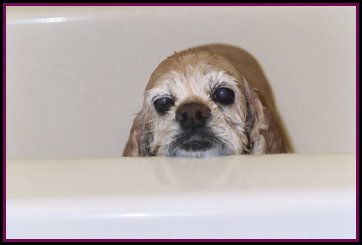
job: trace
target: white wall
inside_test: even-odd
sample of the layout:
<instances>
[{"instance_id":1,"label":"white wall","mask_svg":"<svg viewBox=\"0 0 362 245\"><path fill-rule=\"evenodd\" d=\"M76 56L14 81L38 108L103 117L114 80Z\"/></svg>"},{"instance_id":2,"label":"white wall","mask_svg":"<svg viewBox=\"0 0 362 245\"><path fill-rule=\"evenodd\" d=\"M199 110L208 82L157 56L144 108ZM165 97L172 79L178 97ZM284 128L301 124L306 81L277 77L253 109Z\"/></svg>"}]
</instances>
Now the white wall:
<instances>
[{"instance_id":1,"label":"white wall","mask_svg":"<svg viewBox=\"0 0 362 245\"><path fill-rule=\"evenodd\" d=\"M97 157L120 156L132 122L133 116L140 108L144 88L152 71L160 61L177 50L208 43L228 43L242 47L255 56L262 66L273 88L280 111L298 153L327 152L354 152L356 144L356 12L355 7L233 7L7 7L6 40L6 119L7 157Z\"/></svg>"}]
</instances>

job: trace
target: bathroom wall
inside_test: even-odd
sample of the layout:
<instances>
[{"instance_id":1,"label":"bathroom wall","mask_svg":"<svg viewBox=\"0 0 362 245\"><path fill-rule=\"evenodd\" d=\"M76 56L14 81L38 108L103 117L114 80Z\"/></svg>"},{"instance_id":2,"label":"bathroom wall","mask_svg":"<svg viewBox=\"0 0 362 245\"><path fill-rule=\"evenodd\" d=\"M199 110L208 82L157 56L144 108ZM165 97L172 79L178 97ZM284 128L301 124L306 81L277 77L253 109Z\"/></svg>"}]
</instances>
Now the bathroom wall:
<instances>
[{"instance_id":1,"label":"bathroom wall","mask_svg":"<svg viewBox=\"0 0 362 245\"><path fill-rule=\"evenodd\" d=\"M279 109L292 140L297 153L338 152L356 152L356 11L354 7L234 7L6 7L6 153L8 158L39 157L113 157L120 156L129 133L133 118L141 106L143 90L151 73L161 60L176 51L205 43L229 43L246 49L259 61L273 89Z\"/></svg>"}]
</instances>

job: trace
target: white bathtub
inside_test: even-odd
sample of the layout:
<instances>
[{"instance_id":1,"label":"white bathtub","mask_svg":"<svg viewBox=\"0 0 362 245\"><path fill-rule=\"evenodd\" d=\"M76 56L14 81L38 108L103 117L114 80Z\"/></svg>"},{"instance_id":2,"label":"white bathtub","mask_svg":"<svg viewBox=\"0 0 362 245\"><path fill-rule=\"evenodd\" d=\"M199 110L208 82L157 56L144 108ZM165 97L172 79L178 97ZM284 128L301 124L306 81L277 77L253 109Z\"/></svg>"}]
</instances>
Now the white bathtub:
<instances>
[{"instance_id":1,"label":"white bathtub","mask_svg":"<svg viewBox=\"0 0 362 245\"><path fill-rule=\"evenodd\" d=\"M6 6L6 239L29 238L213 238L263 239L267 238L328 239L356 239L356 10L354 6L326 7L67 7L24 7ZM152 71L161 60L173 52L205 43L227 43L242 47L254 55L260 63L274 91L278 107L291 137L296 153L283 155L249 156L234 156L208 159L142 158L120 158L122 149L127 139L133 116L140 108L144 88Z\"/></svg>"},{"instance_id":2,"label":"white bathtub","mask_svg":"<svg viewBox=\"0 0 362 245\"><path fill-rule=\"evenodd\" d=\"M356 237L356 203L355 154L304 155L240 156L217 158L206 160L191 160L167 158L150 158L57 160L17 160L8 162L7 195L7 238L14 238L160 238L232 238L237 239L273 238L306 239L337 238L351 239Z\"/></svg>"}]
</instances>

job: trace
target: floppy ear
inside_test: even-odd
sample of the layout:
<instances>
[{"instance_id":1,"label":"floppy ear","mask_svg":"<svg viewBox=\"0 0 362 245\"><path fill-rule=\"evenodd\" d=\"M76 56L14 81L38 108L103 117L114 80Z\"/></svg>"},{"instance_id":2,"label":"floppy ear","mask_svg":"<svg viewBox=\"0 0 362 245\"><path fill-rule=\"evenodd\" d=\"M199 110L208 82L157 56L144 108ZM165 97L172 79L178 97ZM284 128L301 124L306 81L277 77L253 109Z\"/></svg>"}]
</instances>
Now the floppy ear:
<instances>
[{"instance_id":1,"label":"floppy ear","mask_svg":"<svg viewBox=\"0 0 362 245\"><path fill-rule=\"evenodd\" d=\"M249 83L248 83L244 77L243 81L245 97L247 102L247 116L246 120L247 132L249 140L250 146L250 153L254 154L273 153L277 153L286 152L285 146L283 142L281 133L279 128L274 117L272 109L266 105L262 96L257 91L250 87Z\"/></svg>"},{"instance_id":2,"label":"floppy ear","mask_svg":"<svg viewBox=\"0 0 362 245\"><path fill-rule=\"evenodd\" d=\"M143 114L141 111L136 117L133 122L132 129L131 127L129 138L123 152L123 156L128 156L132 157L139 156L149 156L154 155L150 152L149 148L150 142L152 140L153 136L146 127L145 121L146 122L148 121L144 120L143 119Z\"/></svg>"}]
</instances>

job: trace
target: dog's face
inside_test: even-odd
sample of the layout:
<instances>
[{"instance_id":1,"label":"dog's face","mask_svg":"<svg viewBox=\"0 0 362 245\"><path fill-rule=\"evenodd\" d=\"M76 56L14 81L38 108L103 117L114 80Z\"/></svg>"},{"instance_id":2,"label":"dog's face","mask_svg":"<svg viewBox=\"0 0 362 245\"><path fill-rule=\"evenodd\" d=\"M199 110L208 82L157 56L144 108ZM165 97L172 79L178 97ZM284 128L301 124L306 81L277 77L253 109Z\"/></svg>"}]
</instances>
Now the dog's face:
<instances>
[{"instance_id":1,"label":"dog's face","mask_svg":"<svg viewBox=\"0 0 362 245\"><path fill-rule=\"evenodd\" d=\"M246 103L242 99L240 79L232 66L225 60L220 57L207 53L181 55L161 65L161 74L154 74L152 81L147 88L145 99L145 107L151 108L152 120L153 139L150 143L150 151L157 155L202 157L242 153L247 140L245 133L245 113Z\"/></svg>"},{"instance_id":2,"label":"dog's face","mask_svg":"<svg viewBox=\"0 0 362 245\"><path fill-rule=\"evenodd\" d=\"M261 104L243 76L222 56L213 53L184 51L175 54L162 62L153 73L146 88L143 106L134 121L130 137L124 152L124 156L163 156L204 157L247 153L251 151L256 152L265 152L265 141L262 135L251 131L256 124L261 128L265 127L263 118L256 116L258 111L263 108ZM251 143L250 137L258 138Z\"/></svg>"}]
</instances>

